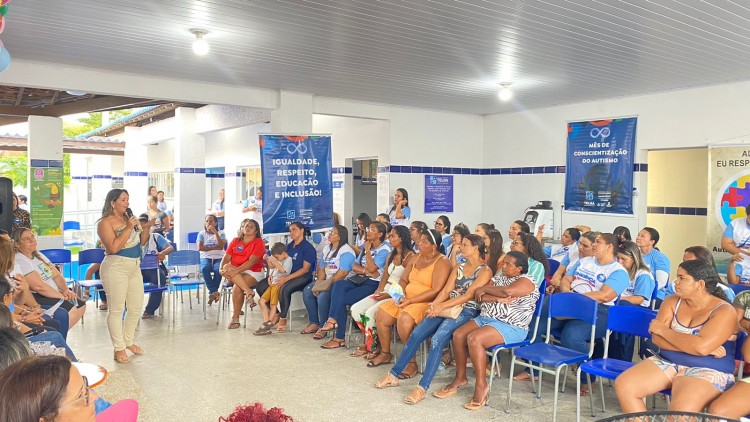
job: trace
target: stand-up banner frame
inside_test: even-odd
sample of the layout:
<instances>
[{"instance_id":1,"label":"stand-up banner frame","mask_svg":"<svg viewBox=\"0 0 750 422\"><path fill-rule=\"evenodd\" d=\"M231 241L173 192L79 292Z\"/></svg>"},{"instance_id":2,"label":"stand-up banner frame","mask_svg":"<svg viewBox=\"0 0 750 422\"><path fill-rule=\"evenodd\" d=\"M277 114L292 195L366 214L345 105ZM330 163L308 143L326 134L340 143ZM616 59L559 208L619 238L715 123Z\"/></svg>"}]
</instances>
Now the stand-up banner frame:
<instances>
[{"instance_id":1,"label":"stand-up banner frame","mask_svg":"<svg viewBox=\"0 0 750 422\"><path fill-rule=\"evenodd\" d=\"M333 228L333 196L331 146L331 134L260 134L259 138L263 187L263 215L264 235L287 234L289 225L294 222L300 222L312 231L320 231Z\"/></svg>"}]
</instances>

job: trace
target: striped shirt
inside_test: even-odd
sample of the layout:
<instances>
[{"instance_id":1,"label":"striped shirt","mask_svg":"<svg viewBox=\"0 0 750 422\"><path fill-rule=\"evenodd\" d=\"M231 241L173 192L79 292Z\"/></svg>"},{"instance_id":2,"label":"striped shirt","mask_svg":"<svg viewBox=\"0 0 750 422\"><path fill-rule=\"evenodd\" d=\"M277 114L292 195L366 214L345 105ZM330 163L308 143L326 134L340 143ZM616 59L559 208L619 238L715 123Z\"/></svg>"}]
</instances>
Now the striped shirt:
<instances>
[{"instance_id":1,"label":"striped shirt","mask_svg":"<svg viewBox=\"0 0 750 422\"><path fill-rule=\"evenodd\" d=\"M538 289L534 288L528 295L516 298L512 303L490 302L481 302L480 307L480 316L494 318L501 322L527 330L532 319L540 293ZM492 280L493 286L498 287L509 286L522 277L529 279L527 275L520 275L515 277L509 278L503 275L497 275Z\"/></svg>"}]
</instances>

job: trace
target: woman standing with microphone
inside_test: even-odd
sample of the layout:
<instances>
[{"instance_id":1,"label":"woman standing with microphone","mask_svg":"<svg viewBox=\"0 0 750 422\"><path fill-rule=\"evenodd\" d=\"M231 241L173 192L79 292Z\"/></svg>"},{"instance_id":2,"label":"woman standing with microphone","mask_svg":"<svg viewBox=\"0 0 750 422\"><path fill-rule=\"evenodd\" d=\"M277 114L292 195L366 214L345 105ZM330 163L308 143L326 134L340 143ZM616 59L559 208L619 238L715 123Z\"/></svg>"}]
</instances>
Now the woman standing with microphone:
<instances>
[{"instance_id":1,"label":"woman standing with microphone","mask_svg":"<svg viewBox=\"0 0 750 422\"><path fill-rule=\"evenodd\" d=\"M102 283L108 298L108 310L107 323L114 349L114 360L119 363L130 363L126 349L137 355L143 354L143 349L134 343L134 334L143 309L144 287L140 268L141 246L148 241L150 222L143 227L129 208L129 195L125 189L113 189L107 194L101 217L98 222L97 233L106 251L106 255L101 265ZM122 316L127 302L127 311L123 322Z\"/></svg>"}]
</instances>

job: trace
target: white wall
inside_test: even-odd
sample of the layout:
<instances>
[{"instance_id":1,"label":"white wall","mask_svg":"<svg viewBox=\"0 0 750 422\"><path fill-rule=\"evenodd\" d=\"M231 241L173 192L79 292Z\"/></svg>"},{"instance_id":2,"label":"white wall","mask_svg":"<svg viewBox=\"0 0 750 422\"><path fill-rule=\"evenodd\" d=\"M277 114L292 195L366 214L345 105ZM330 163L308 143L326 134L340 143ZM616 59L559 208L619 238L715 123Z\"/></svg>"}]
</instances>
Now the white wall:
<instances>
[{"instance_id":1,"label":"white wall","mask_svg":"<svg viewBox=\"0 0 750 422\"><path fill-rule=\"evenodd\" d=\"M484 117L484 167L565 166L566 140L566 123L572 121L631 116L638 116L636 163L646 163L646 150L697 147L739 137L750 133L750 119L747 119L750 82L732 84L570 105ZM541 175L518 175L484 176L483 217L504 227L522 215L525 208L539 200L550 199L558 211L564 196L564 174L545 174ZM587 222L595 229L610 230L621 223L633 229L646 225L646 173L636 173L635 182L639 194L634 200L635 217L606 217L566 213L563 222L564 227Z\"/></svg>"},{"instance_id":2,"label":"white wall","mask_svg":"<svg viewBox=\"0 0 750 422\"><path fill-rule=\"evenodd\" d=\"M175 154L174 147L174 139L168 139L157 144L147 145L148 167L149 173L162 172L172 172L176 166L174 164L174 158Z\"/></svg>"}]
</instances>

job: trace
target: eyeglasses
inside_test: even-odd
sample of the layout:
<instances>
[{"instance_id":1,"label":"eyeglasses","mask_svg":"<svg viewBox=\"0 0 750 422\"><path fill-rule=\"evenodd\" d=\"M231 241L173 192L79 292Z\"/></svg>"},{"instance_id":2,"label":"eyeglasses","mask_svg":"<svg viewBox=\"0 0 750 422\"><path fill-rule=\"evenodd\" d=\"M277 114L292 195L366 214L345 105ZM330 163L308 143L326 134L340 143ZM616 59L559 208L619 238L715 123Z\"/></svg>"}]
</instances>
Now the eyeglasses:
<instances>
[{"instance_id":1,"label":"eyeglasses","mask_svg":"<svg viewBox=\"0 0 750 422\"><path fill-rule=\"evenodd\" d=\"M90 390L88 380L86 376L82 376L83 384L83 391L84 389L83 395L71 401L60 406L60 409L64 408L77 402L81 400L84 400L86 406L88 406L90 402Z\"/></svg>"},{"instance_id":2,"label":"eyeglasses","mask_svg":"<svg viewBox=\"0 0 750 422\"><path fill-rule=\"evenodd\" d=\"M444 224L442 222L436 221L434 223L435 226L444 226Z\"/></svg>"},{"instance_id":3,"label":"eyeglasses","mask_svg":"<svg viewBox=\"0 0 750 422\"><path fill-rule=\"evenodd\" d=\"M31 236L27 237L24 237L19 239L20 242L31 242L35 240L36 240L36 236Z\"/></svg>"}]
</instances>

